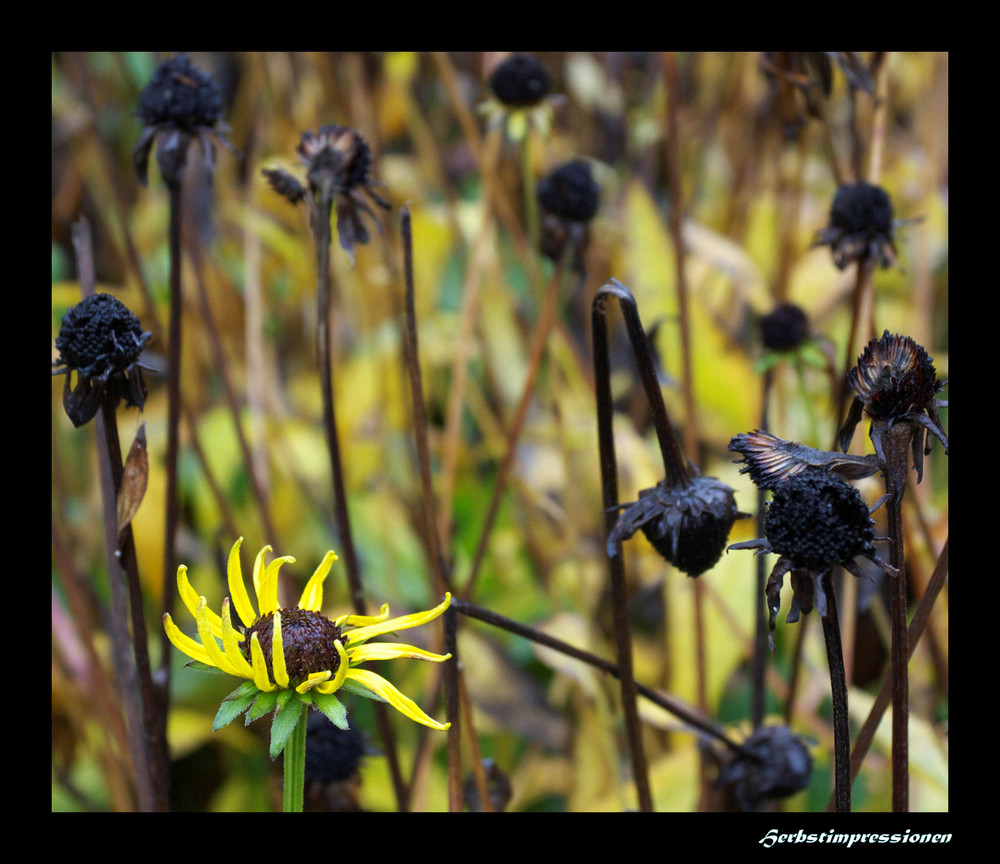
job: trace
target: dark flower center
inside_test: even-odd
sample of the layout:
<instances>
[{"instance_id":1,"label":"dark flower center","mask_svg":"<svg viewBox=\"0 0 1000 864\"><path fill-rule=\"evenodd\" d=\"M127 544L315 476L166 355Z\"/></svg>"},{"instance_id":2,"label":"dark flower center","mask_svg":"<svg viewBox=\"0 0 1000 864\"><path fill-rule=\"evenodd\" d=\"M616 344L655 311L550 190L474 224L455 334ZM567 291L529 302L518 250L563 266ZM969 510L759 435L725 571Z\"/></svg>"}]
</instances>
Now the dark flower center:
<instances>
[{"instance_id":1,"label":"dark flower center","mask_svg":"<svg viewBox=\"0 0 1000 864\"><path fill-rule=\"evenodd\" d=\"M221 116L222 99L220 90L212 75L192 64L187 54L179 54L159 66L139 97L138 114L145 124L150 126L167 123L173 124L193 133L200 126L213 127Z\"/></svg>"},{"instance_id":2,"label":"dark flower center","mask_svg":"<svg viewBox=\"0 0 1000 864\"><path fill-rule=\"evenodd\" d=\"M538 184L537 190L539 201L549 212L566 219L583 222L589 221L596 213L599 201L599 187L592 178L590 166L585 160L575 160L559 167L542 179Z\"/></svg>"},{"instance_id":3,"label":"dark flower center","mask_svg":"<svg viewBox=\"0 0 1000 864\"><path fill-rule=\"evenodd\" d=\"M139 320L121 301L109 294L97 293L87 297L65 313L56 343L62 364L79 371L84 377L99 377L108 372L124 372L136 362L151 334L142 330Z\"/></svg>"},{"instance_id":4,"label":"dark flower center","mask_svg":"<svg viewBox=\"0 0 1000 864\"><path fill-rule=\"evenodd\" d=\"M490 87L497 98L503 103L512 107L526 107L538 104L549 92L552 85L551 78L542 63L532 56L523 54L514 54L499 64L493 71L489 80Z\"/></svg>"},{"instance_id":5,"label":"dark flower center","mask_svg":"<svg viewBox=\"0 0 1000 864\"><path fill-rule=\"evenodd\" d=\"M764 531L773 551L788 558L794 566L818 572L835 563L843 564L869 549L874 539L874 524L857 489L838 477L821 469L808 469L790 477L776 488L765 518Z\"/></svg>"},{"instance_id":6,"label":"dark flower center","mask_svg":"<svg viewBox=\"0 0 1000 864\"><path fill-rule=\"evenodd\" d=\"M889 196L881 187L861 181L841 186L835 196L830 215L831 225L849 234L866 233L891 238L893 233L893 210Z\"/></svg>"},{"instance_id":7,"label":"dark flower center","mask_svg":"<svg viewBox=\"0 0 1000 864\"><path fill-rule=\"evenodd\" d=\"M280 610L282 642L287 673L292 687L307 679L309 674L328 670L335 675L340 663L340 657L334 644L335 640L342 639L341 629L329 619L319 613L294 607ZM257 632L269 676L273 682L272 649L274 614L268 613L252 625L245 633L245 638L241 648L245 658L251 660L251 636Z\"/></svg>"}]
</instances>

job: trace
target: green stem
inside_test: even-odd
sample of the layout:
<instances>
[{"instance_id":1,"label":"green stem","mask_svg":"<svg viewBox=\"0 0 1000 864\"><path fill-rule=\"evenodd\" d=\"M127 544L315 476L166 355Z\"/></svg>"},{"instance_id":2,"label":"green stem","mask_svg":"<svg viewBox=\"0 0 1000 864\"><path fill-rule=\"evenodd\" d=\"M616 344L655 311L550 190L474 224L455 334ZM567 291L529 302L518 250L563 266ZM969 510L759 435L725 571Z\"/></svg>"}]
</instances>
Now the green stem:
<instances>
[{"instance_id":1,"label":"green stem","mask_svg":"<svg viewBox=\"0 0 1000 864\"><path fill-rule=\"evenodd\" d=\"M522 168L522 181L526 223L529 244L529 248L533 254L537 254L539 248L540 234L538 206L531 160L530 138L527 134L521 142Z\"/></svg>"},{"instance_id":2,"label":"green stem","mask_svg":"<svg viewBox=\"0 0 1000 864\"><path fill-rule=\"evenodd\" d=\"M303 808L305 778L304 773L309 708L303 707L299 714L299 718L293 731L287 741L283 753L284 774L283 795L283 812L302 812Z\"/></svg>"}]
</instances>

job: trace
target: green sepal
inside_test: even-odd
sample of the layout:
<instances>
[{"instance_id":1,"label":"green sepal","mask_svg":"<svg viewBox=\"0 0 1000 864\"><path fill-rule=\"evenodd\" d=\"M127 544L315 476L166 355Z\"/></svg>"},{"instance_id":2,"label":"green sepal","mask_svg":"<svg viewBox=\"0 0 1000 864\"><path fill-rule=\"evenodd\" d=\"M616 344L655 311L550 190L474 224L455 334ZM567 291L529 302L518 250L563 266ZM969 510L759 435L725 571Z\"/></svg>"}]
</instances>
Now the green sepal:
<instances>
[{"instance_id":1,"label":"green sepal","mask_svg":"<svg viewBox=\"0 0 1000 864\"><path fill-rule=\"evenodd\" d=\"M219 675L227 675L230 674L221 669L195 660L191 660L185 664L185 667L194 669L198 671L206 672Z\"/></svg>"},{"instance_id":2,"label":"green sepal","mask_svg":"<svg viewBox=\"0 0 1000 864\"><path fill-rule=\"evenodd\" d=\"M382 702L386 701L383 697L354 681L345 681L341 688L346 691L375 701Z\"/></svg>"},{"instance_id":3,"label":"green sepal","mask_svg":"<svg viewBox=\"0 0 1000 864\"><path fill-rule=\"evenodd\" d=\"M285 704L279 711L272 722L269 755L272 760L277 758L282 752L288 739L294 730L299 720L300 714L306 708L299 699L289 699L284 700ZM295 691L284 690L283 693L290 694Z\"/></svg>"},{"instance_id":4,"label":"green sepal","mask_svg":"<svg viewBox=\"0 0 1000 864\"><path fill-rule=\"evenodd\" d=\"M241 699L247 696L251 696L255 697L260 693L253 681L247 680L225 697L225 701L229 701Z\"/></svg>"},{"instance_id":5,"label":"green sepal","mask_svg":"<svg viewBox=\"0 0 1000 864\"><path fill-rule=\"evenodd\" d=\"M260 692L253 705L247 713L246 724L247 725L275 708L279 691Z\"/></svg>"},{"instance_id":6,"label":"green sepal","mask_svg":"<svg viewBox=\"0 0 1000 864\"><path fill-rule=\"evenodd\" d=\"M217 731L224 727L250 707L257 695L257 691L255 687L249 692L242 692L246 688L242 685L226 697L221 704L213 723L213 731Z\"/></svg>"},{"instance_id":7,"label":"green sepal","mask_svg":"<svg viewBox=\"0 0 1000 864\"><path fill-rule=\"evenodd\" d=\"M346 708L334 694L327 694L315 693L313 696L313 703L334 725L343 730L347 730L349 726L347 719L347 712Z\"/></svg>"}]
</instances>

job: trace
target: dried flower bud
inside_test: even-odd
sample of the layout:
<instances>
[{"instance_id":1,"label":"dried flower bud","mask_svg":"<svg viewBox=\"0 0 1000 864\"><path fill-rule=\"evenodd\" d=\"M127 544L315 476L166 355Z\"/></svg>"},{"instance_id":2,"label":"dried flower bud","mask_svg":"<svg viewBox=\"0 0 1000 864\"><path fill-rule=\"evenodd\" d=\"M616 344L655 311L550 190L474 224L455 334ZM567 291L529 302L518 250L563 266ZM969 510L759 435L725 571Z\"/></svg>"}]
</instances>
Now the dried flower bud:
<instances>
[{"instance_id":1,"label":"dried flower bud","mask_svg":"<svg viewBox=\"0 0 1000 864\"><path fill-rule=\"evenodd\" d=\"M52 374L67 374L64 392L64 408L75 426L81 426L95 415L105 394L109 392L116 402L124 397L127 407L143 407L147 392L141 369L145 368L139 361L140 355L152 333L143 331L137 317L120 301L110 294L96 293L86 297L77 305L66 311L55 343L60 355L52 366L63 366ZM74 370L77 374L77 385L70 389L70 374Z\"/></svg>"},{"instance_id":2,"label":"dried flower bud","mask_svg":"<svg viewBox=\"0 0 1000 864\"><path fill-rule=\"evenodd\" d=\"M490 87L499 101L510 107L528 107L539 103L552 89L552 80L542 63L534 57L526 54L515 53L497 65L491 74L489 80Z\"/></svg>"},{"instance_id":3,"label":"dried flower bud","mask_svg":"<svg viewBox=\"0 0 1000 864\"><path fill-rule=\"evenodd\" d=\"M262 169L262 173L267 179L272 189L286 198L290 203L295 204L302 200L306 192L305 187L293 176L287 172L279 169Z\"/></svg>"},{"instance_id":4,"label":"dried flower bud","mask_svg":"<svg viewBox=\"0 0 1000 864\"><path fill-rule=\"evenodd\" d=\"M896 252L893 239L894 226L892 205L889 196L881 187L861 181L854 184L843 185L838 189L831 208L829 225L817 234L814 246L831 245L835 266L843 270L851 261L871 260L887 267L896 262Z\"/></svg>"},{"instance_id":5,"label":"dried flower bud","mask_svg":"<svg viewBox=\"0 0 1000 864\"><path fill-rule=\"evenodd\" d=\"M809 321L805 311L791 302L777 305L772 312L761 317L759 321L763 345L766 349L779 352L794 351L809 335Z\"/></svg>"},{"instance_id":6,"label":"dried flower bud","mask_svg":"<svg viewBox=\"0 0 1000 864\"><path fill-rule=\"evenodd\" d=\"M948 404L935 398L945 384L938 381L933 363L924 348L907 336L891 335L887 329L881 338L868 342L856 366L848 373L848 382L856 395L840 433L840 446L846 452L863 411L873 419L871 436L880 465L885 465L884 437L893 424L905 420L912 421L938 437L948 453L948 441L936 409ZM914 463L920 480L922 473L922 456L925 451L922 446L925 435L914 436L913 445Z\"/></svg>"},{"instance_id":7,"label":"dried flower bud","mask_svg":"<svg viewBox=\"0 0 1000 864\"><path fill-rule=\"evenodd\" d=\"M807 787L811 775L812 759L802 739L784 726L760 726L742 745L745 753L738 754L721 770L715 785L719 787L731 786L738 806L744 811L751 811L765 801L791 796Z\"/></svg>"},{"instance_id":8,"label":"dried flower bud","mask_svg":"<svg viewBox=\"0 0 1000 864\"><path fill-rule=\"evenodd\" d=\"M666 479L650 489L640 491L638 502L626 506L608 537L607 552L611 558L620 552L621 542L641 529L651 543L664 558L689 576L696 577L713 567L721 555L734 521L745 516L738 511L732 488L719 480L701 476L692 478L688 484L668 487Z\"/></svg>"}]
</instances>

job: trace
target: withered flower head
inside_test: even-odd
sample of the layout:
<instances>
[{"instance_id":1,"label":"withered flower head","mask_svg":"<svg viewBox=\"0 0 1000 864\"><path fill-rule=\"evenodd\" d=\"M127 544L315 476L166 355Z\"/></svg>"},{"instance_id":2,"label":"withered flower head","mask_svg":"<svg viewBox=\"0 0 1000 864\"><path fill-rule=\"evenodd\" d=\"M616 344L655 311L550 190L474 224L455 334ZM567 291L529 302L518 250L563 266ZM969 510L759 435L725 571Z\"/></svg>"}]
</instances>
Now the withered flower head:
<instances>
[{"instance_id":1,"label":"withered flower head","mask_svg":"<svg viewBox=\"0 0 1000 864\"><path fill-rule=\"evenodd\" d=\"M830 245L835 264L840 270L844 269L853 261L869 260L879 263L884 269L897 262L897 257L893 237L894 230L893 209L889 195L879 186L860 181L853 184L841 185L837 192L831 208L829 225L817 233L813 246Z\"/></svg>"},{"instance_id":2,"label":"withered flower head","mask_svg":"<svg viewBox=\"0 0 1000 864\"><path fill-rule=\"evenodd\" d=\"M716 788L731 786L737 804L742 811L752 811L765 801L792 796L807 786L811 775L812 758L802 739L785 726L759 726L743 744L743 753L738 753L721 770L715 784Z\"/></svg>"},{"instance_id":3,"label":"withered flower head","mask_svg":"<svg viewBox=\"0 0 1000 864\"><path fill-rule=\"evenodd\" d=\"M881 338L868 342L856 366L848 373L848 382L855 394L848 416L840 431L840 445L846 452L863 412L872 419L871 437L880 466L885 464L884 436L898 421L912 421L939 438L948 453L948 442L937 409L948 404L935 396L945 385L937 380L933 361L924 348L909 337L891 334L886 330ZM914 435L912 443L914 462L919 481L922 477L922 457L929 449L930 441L925 432Z\"/></svg>"},{"instance_id":4,"label":"withered flower head","mask_svg":"<svg viewBox=\"0 0 1000 864\"><path fill-rule=\"evenodd\" d=\"M140 95L137 113L144 125L142 132L132 154L140 182L145 186L148 179L148 157L154 138L158 139L157 160L165 181L170 185L178 184L185 166L188 146L195 136L200 140L210 175L214 165L214 150L209 134L231 149L233 145L225 138L226 127L221 121L222 99L219 86L211 75L191 63L187 54L182 53L160 64Z\"/></svg>"},{"instance_id":5,"label":"withered flower head","mask_svg":"<svg viewBox=\"0 0 1000 864\"><path fill-rule=\"evenodd\" d=\"M695 476L687 483L669 487L665 479L652 488L640 491L638 501L625 507L608 537L606 550L610 558L620 553L622 541L631 537L640 529L662 557L690 576L696 577L713 567L721 556L734 521L747 515L738 512L733 491L727 484L713 478Z\"/></svg>"},{"instance_id":6,"label":"withered flower head","mask_svg":"<svg viewBox=\"0 0 1000 864\"><path fill-rule=\"evenodd\" d=\"M380 221L365 199L364 195L380 207L389 210L392 204L373 190L377 183L371 175L373 161L370 147L361 135L351 128L330 124L314 132L308 130L302 134L296 151L307 170L307 187L284 170L262 170L271 186L293 203L308 198L314 219L319 218L331 207L335 208L339 242L354 264L354 245L369 242L370 235L362 217L366 213L375 223L380 233L383 228Z\"/></svg>"},{"instance_id":7,"label":"withered flower head","mask_svg":"<svg viewBox=\"0 0 1000 864\"><path fill-rule=\"evenodd\" d=\"M746 464L739 473L749 474L756 487L763 489L773 489L789 478L811 468L822 468L847 479L859 479L869 476L879 469L874 456L857 456L820 450L795 442L788 441L760 430L749 433L740 433L732 438L728 447L729 451L741 453Z\"/></svg>"},{"instance_id":8,"label":"withered flower head","mask_svg":"<svg viewBox=\"0 0 1000 864\"><path fill-rule=\"evenodd\" d=\"M536 105L552 90L552 80L544 66L538 59L530 55L519 53L515 53L496 66L489 78L489 86L498 100L508 106L521 108Z\"/></svg>"},{"instance_id":9,"label":"withered flower head","mask_svg":"<svg viewBox=\"0 0 1000 864\"><path fill-rule=\"evenodd\" d=\"M572 266L578 271L583 269L583 259L589 239L589 223L596 213L599 205L600 188L593 178L590 165L586 160L578 159L561 165L545 176L537 185L537 195L543 210L541 229L541 247L543 254L555 262L560 261L567 246L574 251Z\"/></svg>"},{"instance_id":10,"label":"withered flower head","mask_svg":"<svg viewBox=\"0 0 1000 864\"><path fill-rule=\"evenodd\" d=\"M874 521L856 489L836 475L822 468L811 467L789 477L776 486L764 520L764 538L733 544L728 549L758 549L757 554L772 552L780 555L768 579L765 591L768 602L772 652L774 624L780 604L780 592L785 574L791 572L794 597L787 621L791 623L798 620L799 612L808 612L816 601L820 606L821 614L825 614L825 596L817 581L831 565L840 565L857 577L864 575L855 559L862 556L889 573L895 569L879 558L874 547Z\"/></svg>"},{"instance_id":11,"label":"withered flower head","mask_svg":"<svg viewBox=\"0 0 1000 864\"><path fill-rule=\"evenodd\" d=\"M142 330L139 320L121 301L109 294L96 293L86 297L65 313L55 344L60 356L52 365L64 367L53 371L53 375L66 374L63 400L65 410L76 427L82 426L95 415L104 396L108 393L116 402L124 397L127 407L143 407L147 392L142 372L145 367L139 362L140 355L151 334ZM77 372L77 384L71 388L70 378L73 371Z\"/></svg>"},{"instance_id":12,"label":"withered flower head","mask_svg":"<svg viewBox=\"0 0 1000 864\"><path fill-rule=\"evenodd\" d=\"M809 335L809 320L805 312L793 303L781 303L768 314L761 317L759 323L763 344L766 349L779 352L794 351Z\"/></svg>"}]
</instances>

